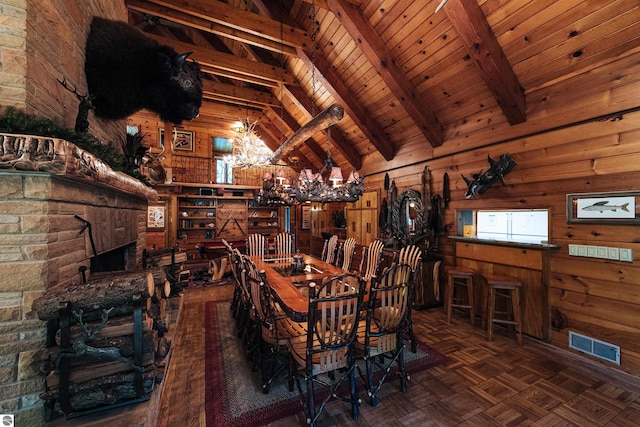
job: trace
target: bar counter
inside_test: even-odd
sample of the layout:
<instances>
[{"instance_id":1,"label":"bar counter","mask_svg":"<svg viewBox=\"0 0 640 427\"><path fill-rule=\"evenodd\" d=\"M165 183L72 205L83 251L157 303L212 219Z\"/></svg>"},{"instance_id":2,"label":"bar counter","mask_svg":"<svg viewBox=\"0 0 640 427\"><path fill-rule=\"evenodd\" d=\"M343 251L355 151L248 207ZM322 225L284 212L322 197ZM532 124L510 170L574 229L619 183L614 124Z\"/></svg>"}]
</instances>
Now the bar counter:
<instances>
[{"instance_id":1,"label":"bar counter","mask_svg":"<svg viewBox=\"0 0 640 427\"><path fill-rule=\"evenodd\" d=\"M549 342L550 337L550 319L549 278L549 254L551 250L560 248L559 245L547 243L532 243L512 242L482 239L459 236L449 236L455 243L455 266L473 269L477 274L477 282L479 286L475 286L476 313L483 313L484 289L486 282L483 278L484 275L505 275L515 277L522 282L523 333Z\"/></svg>"}]
</instances>

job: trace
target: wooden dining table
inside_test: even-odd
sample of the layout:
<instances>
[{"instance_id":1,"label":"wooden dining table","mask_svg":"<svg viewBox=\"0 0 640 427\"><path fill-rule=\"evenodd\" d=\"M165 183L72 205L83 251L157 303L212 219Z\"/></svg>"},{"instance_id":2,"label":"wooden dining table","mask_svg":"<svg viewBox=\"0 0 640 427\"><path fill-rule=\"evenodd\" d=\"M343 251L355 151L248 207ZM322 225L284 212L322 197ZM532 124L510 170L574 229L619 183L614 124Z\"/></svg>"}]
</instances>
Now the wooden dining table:
<instances>
[{"instance_id":1,"label":"wooden dining table","mask_svg":"<svg viewBox=\"0 0 640 427\"><path fill-rule=\"evenodd\" d=\"M307 254L300 254L303 259L304 269L296 272L292 267L294 254L271 254L273 255L255 256L249 257L254 263L259 271L264 271L269 285L272 289L275 300L279 303L292 320L300 322L306 320L308 308L308 294L305 292L311 282L320 284L324 278L343 274L347 272L339 268Z\"/></svg>"}]
</instances>

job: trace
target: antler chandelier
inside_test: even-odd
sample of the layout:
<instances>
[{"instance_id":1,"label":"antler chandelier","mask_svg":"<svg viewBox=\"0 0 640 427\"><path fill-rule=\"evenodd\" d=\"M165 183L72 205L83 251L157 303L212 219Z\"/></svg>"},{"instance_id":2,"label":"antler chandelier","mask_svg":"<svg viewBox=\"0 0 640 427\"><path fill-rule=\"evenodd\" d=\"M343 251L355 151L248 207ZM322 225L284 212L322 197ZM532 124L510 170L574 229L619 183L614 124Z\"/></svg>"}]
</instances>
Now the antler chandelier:
<instances>
[{"instance_id":1,"label":"antler chandelier","mask_svg":"<svg viewBox=\"0 0 640 427\"><path fill-rule=\"evenodd\" d=\"M271 164L270 159L273 153L265 144L255 131L256 122L250 123L248 118L242 122L242 127L238 127L234 129L237 134L232 141L232 154L223 157L225 162L233 167L247 168L265 166Z\"/></svg>"}]
</instances>

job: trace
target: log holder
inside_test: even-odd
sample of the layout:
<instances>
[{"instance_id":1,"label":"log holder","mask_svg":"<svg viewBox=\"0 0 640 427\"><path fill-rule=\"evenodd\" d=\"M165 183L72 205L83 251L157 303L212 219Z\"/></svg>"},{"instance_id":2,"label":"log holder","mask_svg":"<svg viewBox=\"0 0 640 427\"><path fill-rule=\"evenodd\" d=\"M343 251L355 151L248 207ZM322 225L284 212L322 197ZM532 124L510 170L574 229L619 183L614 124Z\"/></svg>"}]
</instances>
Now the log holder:
<instances>
[{"instance_id":1,"label":"log holder","mask_svg":"<svg viewBox=\"0 0 640 427\"><path fill-rule=\"evenodd\" d=\"M74 418L146 401L149 400L149 395L145 392L142 369L135 369L134 383L137 398L80 411L76 411L71 405L69 389L70 385L70 375L71 357L60 357L58 369L59 373L59 388L58 401L66 419ZM47 346L54 346L57 329L60 328L60 353L70 355L74 354L71 336L71 327L74 309L71 301L58 307L58 319L49 321L47 325ZM134 309L133 313L134 325L134 363L135 367L141 367L143 358L142 294L137 292L132 295ZM53 419L55 410L55 399L45 405L47 421Z\"/></svg>"}]
</instances>

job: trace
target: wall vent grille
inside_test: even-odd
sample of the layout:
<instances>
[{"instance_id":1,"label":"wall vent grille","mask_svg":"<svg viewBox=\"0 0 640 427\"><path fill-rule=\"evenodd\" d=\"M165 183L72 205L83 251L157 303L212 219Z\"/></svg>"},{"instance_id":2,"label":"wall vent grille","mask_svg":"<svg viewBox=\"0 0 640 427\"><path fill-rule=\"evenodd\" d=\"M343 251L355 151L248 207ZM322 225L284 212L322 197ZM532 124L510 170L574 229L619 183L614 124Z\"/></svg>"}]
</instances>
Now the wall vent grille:
<instances>
[{"instance_id":1,"label":"wall vent grille","mask_svg":"<svg viewBox=\"0 0 640 427\"><path fill-rule=\"evenodd\" d=\"M608 343L586 336L570 331L569 332L569 346L574 349L611 362L620 365L620 347L612 344Z\"/></svg>"}]
</instances>

